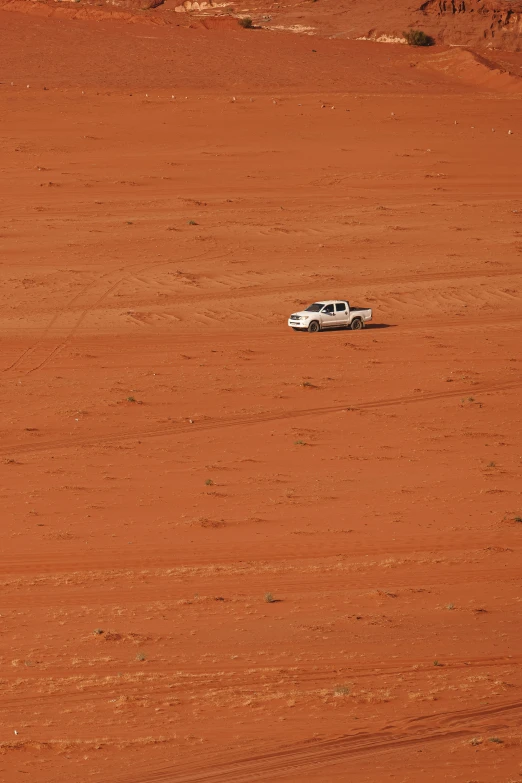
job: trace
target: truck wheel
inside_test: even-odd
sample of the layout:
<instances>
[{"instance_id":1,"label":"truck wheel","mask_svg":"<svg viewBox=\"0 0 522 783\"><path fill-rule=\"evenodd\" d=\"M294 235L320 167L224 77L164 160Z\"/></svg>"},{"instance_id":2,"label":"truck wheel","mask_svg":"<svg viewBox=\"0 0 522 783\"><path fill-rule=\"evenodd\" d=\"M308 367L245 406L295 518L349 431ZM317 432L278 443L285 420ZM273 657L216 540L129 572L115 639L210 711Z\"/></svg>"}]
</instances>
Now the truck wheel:
<instances>
[{"instance_id":1,"label":"truck wheel","mask_svg":"<svg viewBox=\"0 0 522 783\"><path fill-rule=\"evenodd\" d=\"M312 321L308 326L308 332L313 332L313 333L321 331L320 330L320 326L318 321Z\"/></svg>"},{"instance_id":2,"label":"truck wheel","mask_svg":"<svg viewBox=\"0 0 522 783\"><path fill-rule=\"evenodd\" d=\"M354 330L361 330L363 327L363 323L361 319L359 318L355 318L351 323L351 329Z\"/></svg>"}]
</instances>

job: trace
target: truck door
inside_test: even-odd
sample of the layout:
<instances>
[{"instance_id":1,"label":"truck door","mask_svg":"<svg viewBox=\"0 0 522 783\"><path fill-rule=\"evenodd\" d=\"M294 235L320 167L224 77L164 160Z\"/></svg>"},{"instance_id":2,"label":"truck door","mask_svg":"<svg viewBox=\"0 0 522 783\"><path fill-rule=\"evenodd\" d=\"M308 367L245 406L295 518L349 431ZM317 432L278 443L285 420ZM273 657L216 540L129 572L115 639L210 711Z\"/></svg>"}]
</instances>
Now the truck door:
<instances>
[{"instance_id":1,"label":"truck door","mask_svg":"<svg viewBox=\"0 0 522 783\"><path fill-rule=\"evenodd\" d=\"M346 326L349 322L349 313L346 302L337 302L335 305L335 319L336 325L341 326Z\"/></svg>"},{"instance_id":2,"label":"truck door","mask_svg":"<svg viewBox=\"0 0 522 783\"><path fill-rule=\"evenodd\" d=\"M334 304L327 304L322 310L320 315L321 319L321 328L331 328L335 326L336 318Z\"/></svg>"}]
</instances>

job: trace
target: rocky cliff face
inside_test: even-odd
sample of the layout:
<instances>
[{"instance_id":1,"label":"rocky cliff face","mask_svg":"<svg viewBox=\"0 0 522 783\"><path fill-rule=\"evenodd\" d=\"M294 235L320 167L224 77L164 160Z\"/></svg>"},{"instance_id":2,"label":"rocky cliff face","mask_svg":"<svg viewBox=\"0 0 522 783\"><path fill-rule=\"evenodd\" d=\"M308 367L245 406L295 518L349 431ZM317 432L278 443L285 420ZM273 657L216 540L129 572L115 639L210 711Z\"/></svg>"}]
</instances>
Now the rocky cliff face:
<instances>
[{"instance_id":1,"label":"rocky cliff face","mask_svg":"<svg viewBox=\"0 0 522 783\"><path fill-rule=\"evenodd\" d=\"M434 29L438 41L442 43L451 43L491 47L505 49L517 50L521 48L522 24L522 3L512 3L499 0L492 2L488 0L427 0L419 8L420 13L417 17L421 22L425 18L427 26Z\"/></svg>"},{"instance_id":2,"label":"rocky cliff face","mask_svg":"<svg viewBox=\"0 0 522 783\"><path fill-rule=\"evenodd\" d=\"M346 31L347 37L366 37L383 40L400 36L409 28L421 29L435 39L436 43L462 45L478 48L492 48L516 51L522 50L522 0L427 0L423 1L371 0L340 0L334 3L329 0L318 0L308 12L308 16L315 19L318 26L327 25L331 35L334 25L339 33ZM303 1L294 6L294 13L307 7Z\"/></svg>"}]
</instances>

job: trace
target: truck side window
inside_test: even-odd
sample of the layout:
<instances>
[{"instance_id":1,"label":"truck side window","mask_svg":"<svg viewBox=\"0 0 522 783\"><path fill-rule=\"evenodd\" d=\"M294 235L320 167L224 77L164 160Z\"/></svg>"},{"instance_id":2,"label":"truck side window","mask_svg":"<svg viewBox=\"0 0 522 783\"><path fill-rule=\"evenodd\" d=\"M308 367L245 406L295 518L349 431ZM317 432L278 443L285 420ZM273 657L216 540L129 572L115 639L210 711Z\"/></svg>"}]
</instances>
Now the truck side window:
<instances>
[{"instance_id":1,"label":"truck side window","mask_svg":"<svg viewBox=\"0 0 522 783\"><path fill-rule=\"evenodd\" d=\"M345 303L336 303L335 307L336 311L340 311L344 312L346 311L346 307Z\"/></svg>"},{"instance_id":2,"label":"truck side window","mask_svg":"<svg viewBox=\"0 0 522 783\"><path fill-rule=\"evenodd\" d=\"M323 312L329 313L333 313L334 312L334 308L333 304L330 304L325 307Z\"/></svg>"}]
</instances>

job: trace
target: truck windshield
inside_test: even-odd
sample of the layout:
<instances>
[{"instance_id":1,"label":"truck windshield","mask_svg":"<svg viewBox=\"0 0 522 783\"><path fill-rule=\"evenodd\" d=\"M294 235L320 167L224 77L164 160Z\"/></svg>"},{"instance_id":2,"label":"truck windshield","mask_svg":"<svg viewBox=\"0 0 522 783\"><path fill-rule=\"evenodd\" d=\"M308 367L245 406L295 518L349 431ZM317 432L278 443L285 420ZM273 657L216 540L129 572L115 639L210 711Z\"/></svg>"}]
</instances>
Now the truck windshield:
<instances>
[{"instance_id":1,"label":"truck windshield","mask_svg":"<svg viewBox=\"0 0 522 783\"><path fill-rule=\"evenodd\" d=\"M313 312L318 312L324 307L324 303L315 303L310 305L310 306L306 308L306 311Z\"/></svg>"}]
</instances>

